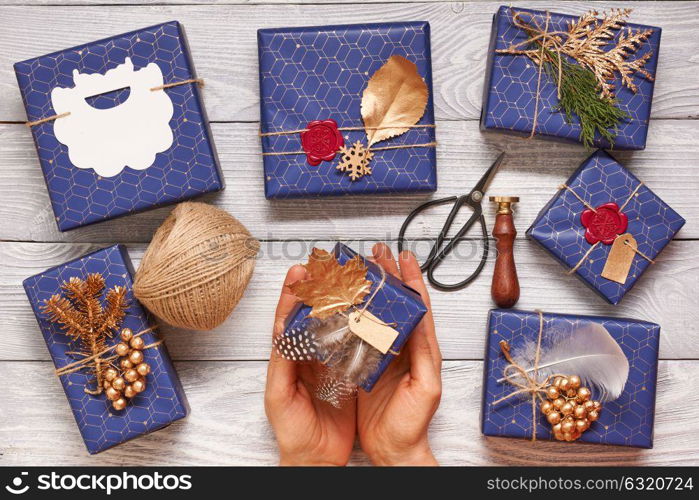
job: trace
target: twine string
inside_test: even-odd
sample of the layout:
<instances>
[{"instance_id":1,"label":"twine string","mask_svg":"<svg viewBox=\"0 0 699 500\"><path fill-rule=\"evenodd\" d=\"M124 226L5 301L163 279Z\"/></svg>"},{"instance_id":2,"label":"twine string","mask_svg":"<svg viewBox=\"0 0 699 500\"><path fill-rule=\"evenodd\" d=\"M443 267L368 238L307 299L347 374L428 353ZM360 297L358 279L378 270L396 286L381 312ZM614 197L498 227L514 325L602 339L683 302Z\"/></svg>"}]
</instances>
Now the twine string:
<instances>
[{"instance_id":1,"label":"twine string","mask_svg":"<svg viewBox=\"0 0 699 500\"><path fill-rule=\"evenodd\" d=\"M539 367L544 326L544 317L542 311L537 311L539 318L539 325L533 369L529 370L517 363L511 355L509 343L505 340L501 340L499 343L500 348L508 363L503 370L503 380L517 389L491 403L493 407L518 395L527 393L531 395L532 423L532 435L531 440L536 442L537 436L537 406L539 402L543 401L541 394L546 392L546 388L550 385L552 379L562 375L556 374L552 374L539 381ZM534 375L529 375L531 371Z\"/></svg>"},{"instance_id":2,"label":"twine string","mask_svg":"<svg viewBox=\"0 0 699 500\"><path fill-rule=\"evenodd\" d=\"M329 304L327 308L337 307L339 305L346 305L351 307L359 313L355 321L358 322L360 318L364 318L381 325L386 325L394 327L398 324L394 322L390 323L385 323L379 320L373 318L365 314L368 308L384 285L386 284L387 274L381 265L377 265L381 273L381 278L378 284L368 298L367 298L359 309L354 304L365 290L364 287L357 291L352 301L340 300L337 303ZM389 349L389 353L397 356L401 353L398 351L394 351ZM342 315L348 318L348 314L342 312Z\"/></svg>"},{"instance_id":3,"label":"twine string","mask_svg":"<svg viewBox=\"0 0 699 500\"><path fill-rule=\"evenodd\" d=\"M349 127L340 127L336 130L343 131L361 131L382 130L402 128L414 129L423 128L435 128L436 124L425 124L405 125L397 124L399 125L366 127L355 126ZM379 147L368 147L366 151L382 151L423 147L437 147L436 141L426 143L405 145L399 145ZM288 135L303 133L310 130L307 128L293 130L272 132L260 132L257 134L261 137ZM270 156L299 155L306 154L307 151L299 150L293 151L271 152L263 152L261 156Z\"/></svg>"},{"instance_id":4,"label":"twine string","mask_svg":"<svg viewBox=\"0 0 699 500\"><path fill-rule=\"evenodd\" d=\"M521 20L525 12L512 12L512 24L517 27L532 35L526 40L511 45L505 49L497 49L497 53L517 55L526 55L536 63L538 67L537 84L532 129L528 139L534 138L538 121L541 96L541 83L545 60L545 49L553 52L558 60L557 79L557 98L561 99L561 85L563 73L562 55L563 43L558 37L569 37L568 33L560 30L548 31L551 18L550 14L547 10L543 30L534 16L529 17L535 26L530 25ZM535 42L539 42L540 48L525 49L521 47L529 46Z\"/></svg>"},{"instance_id":5,"label":"twine string","mask_svg":"<svg viewBox=\"0 0 699 500\"><path fill-rule=\"evenodd\" d=\"M75 361L55 370L56 377L71 374L83 369L88 364L97 359L108 362L119 357L115 355L106 358L102 358L103 355L108 353L115 349L118 343L106 348L99 352ZM153 343L146 345L142 350L153 348L164 342L161 339ZM134 335L133 338L139 337L154 330L152 327L143 330Z\"/></svg>"},{"instance_id":6,"label":"twine string","mask_svg":"<svg viewBox=\"0 0 699 500\"><path fill-rule=\"evenodd\" d=\"M577 263L567 271L567 274L574 274L589 257L594 250L599 245L599 241L591 246ZM579 195L570 187L564 183L559 186L560 190L564 189L572 194L587 208L596 213L597 211L594 207ZM644 183L640 182L621 206L618 210L623 211L630 202L637 194ZM629 247L637 254L648 261L650 263L654 265L655 261L646 255L646 254L630 245L626 240L624 244ZM615 239L620 236L618 234Z\"/></svg>"},{"instance_id":7,"label":"twine string","mask_svg":"<svg viewBox=\"0 0 699 500\"><path fill-rule=\"evenodd\" d=\"M400 149L404 149L422 147L436 147L438 142L434 141L433 142L417 144L405 145L399 145L380 147L376 148L372 147L367 149L367 151L382 151ZM300 150L298 151L270 152L263 152L261 156L272 156L293 155L297 155L306 154L305 151Z\"/></svg>"},{"instance_id":8,"label":"twine string","mask_svg":"<svg viewBox=\"0 0 699 500\"><path fill-rule=\"evenodd\" d=\"M199 88L204 86L204 80L199 78L194 78L181 81L164 84L159 86L153 87L148 90L155 91L162 90L178 86L183 85L194 83L198 84ZM33 121L25 122L25 125L30 128L44 123L72 115L70 111L62 113L53 115L48 117Z\"/></svg>"},{"instance_id":9,"label":"twine string","mask_svg":"<svg viewBox=\"0 0 699 500\"><path fill-rule=\"evenodd\" d=\"M342 131L351 131L374 130L381 130L399 128L435 128L436 124L426 124L404 125L400 125L365 127L361 126L345 127L338 127L337 130ZM257 134L261 137L287 135L291 135L306 132L311 129L305 128L287 131L267 132L260 132Z\"/></svg>"}]
</instances>

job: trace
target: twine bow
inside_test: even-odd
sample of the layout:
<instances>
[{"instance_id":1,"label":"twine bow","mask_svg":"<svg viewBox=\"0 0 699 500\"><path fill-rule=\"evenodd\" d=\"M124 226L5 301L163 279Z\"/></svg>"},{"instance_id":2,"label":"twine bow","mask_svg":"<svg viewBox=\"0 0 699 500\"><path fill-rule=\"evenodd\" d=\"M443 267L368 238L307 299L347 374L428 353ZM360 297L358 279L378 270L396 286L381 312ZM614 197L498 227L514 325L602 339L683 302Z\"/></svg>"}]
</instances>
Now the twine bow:
<instances>
[{"instance_id":1,"label":"twine bow","mask_svg":"<svg viewBox=\"0 0 699 500\"><path fill-rule=\"evenodd\" d=\"M583 256L566 274L574 274L589 257L594 250L599 244L599 240L591 246ZM560 184L559 189L564 189L572 194L587 208L595 212L598 210L585 200L566 184ZM643 185L643 182L640 182L618 210L622 211L637 194L640 189ZM624 244L629 247L637 254L648 261L649 263L654 264L654 260L636 248L630 246L628 242L624 241ZM619 236L618 234L615 239Z\"/></svg>"},{"instance_id":2,"label":"twine bow","mask_svg":"<svg viewBox=\"0 0 699 500\"><path fill-rule=\"evenodd\" d=\"M56 369L55 374L59 377L80 371L87 365L98 359L105 362L109 363L118 357L117 355L108 356L103 358L104 355L115 349L118 343L106 348L101 351ZM96 390L89 390L86 386L84 391L88 394L95 395L101 394L102 390L102 387L97 387ZM144 346L142 350L153 348L163 343L162 339ZM132 337L136 338L151 332L155 329L151 327L139 332ZM67 354L79 354L81 353L67 352Z\"/></svg>"},{"instance_id":3,"label":"twine bow","mask_svg":"<svg viewBox=\"0 0 699 500\"><path fill-rule=\"evenodd\" d=\"M553 52L558 60L557 83L557 98L561 99L562 63L563 42L561 37L569 36L568 32L559 30L549 31L550 13L546 10L545 23L543 29L534 16L530 16L530 20L534 25L528 24L521 19L524 12L512 12L512 25L523 30L531 35L527 40L511 45L505 49L496 49L497 53L517 55L526 55L537 64L538 70L532 130L528 138L533 138L536 132L541 96L541 81L547 56L546 51ZM539 48L527 49L523 48L534 43L539 42Z\"/></svg>"},{"instance_id":4,"label":"twine bow","mask_svg":"<svg viewBox=\"0 0 699 500\"><path fill-rule=\"evenodd\" d=\"M539 380L539 366L544 325L544 319L543 312L538 311L539 319L539 327L533 368L529 370L523 367L514 360L510 353L510 344L506 341L502 339L499 343L500 348L508 363L503 370L503 380L516 388L515 390L491 403L492 407L500 403L518 395L527 393L531 395L532 421L532 435L531 440L536 442L537 434L537 424L536 420L538 403L543 402L544 398L540 395L546 392L546 388L550 385L552 379L560 375L556 374L550 375L543 380Z\"/></svg>"}]
</instances>

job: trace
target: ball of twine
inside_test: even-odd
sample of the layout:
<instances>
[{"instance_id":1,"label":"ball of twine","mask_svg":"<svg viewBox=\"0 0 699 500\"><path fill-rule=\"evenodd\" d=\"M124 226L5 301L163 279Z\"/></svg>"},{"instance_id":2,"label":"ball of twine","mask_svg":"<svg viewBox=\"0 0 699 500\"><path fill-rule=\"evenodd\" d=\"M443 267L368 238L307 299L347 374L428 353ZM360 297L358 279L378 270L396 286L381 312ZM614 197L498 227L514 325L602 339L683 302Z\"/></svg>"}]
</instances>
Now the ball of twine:
<instances>
[{"instance_id":1,"label":"ball of twine","mask_svg":"<svg viewBox=\"0 0 699 500\"><path fill-rule=\"evenodd\" d=\"M239 221L221 209L200 202L186 202L178 205L158 229L145 253L134 282L134 294L139 301L158 317L173 326L201 330L209 330L221 324L233 310L241 298L252 275L259 244Z\"/></svg>"}]
</instances>

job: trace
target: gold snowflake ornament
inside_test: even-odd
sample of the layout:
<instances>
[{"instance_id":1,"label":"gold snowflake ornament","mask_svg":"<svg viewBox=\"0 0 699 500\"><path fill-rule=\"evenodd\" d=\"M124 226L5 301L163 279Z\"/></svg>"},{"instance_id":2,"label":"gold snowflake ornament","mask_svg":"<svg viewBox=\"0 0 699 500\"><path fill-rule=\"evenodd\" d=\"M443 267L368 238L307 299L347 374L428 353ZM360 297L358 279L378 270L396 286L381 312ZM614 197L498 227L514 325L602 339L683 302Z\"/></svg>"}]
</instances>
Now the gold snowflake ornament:
<instances>
[{"instance_id":1,"label":"gold snowflake ornament","mask_svg":"<svg viewBox=\"0 0 699 500\"><path fill-rule=\"evenodd\" d=\"M348 173L351 180L354 181L364 176L372 173L369 163L375 154L364 147L360 141L356 141L350 148L343 146L339 149L340 156L340 161L336 168L340 171Z\"/></svg>"}]
</instances>

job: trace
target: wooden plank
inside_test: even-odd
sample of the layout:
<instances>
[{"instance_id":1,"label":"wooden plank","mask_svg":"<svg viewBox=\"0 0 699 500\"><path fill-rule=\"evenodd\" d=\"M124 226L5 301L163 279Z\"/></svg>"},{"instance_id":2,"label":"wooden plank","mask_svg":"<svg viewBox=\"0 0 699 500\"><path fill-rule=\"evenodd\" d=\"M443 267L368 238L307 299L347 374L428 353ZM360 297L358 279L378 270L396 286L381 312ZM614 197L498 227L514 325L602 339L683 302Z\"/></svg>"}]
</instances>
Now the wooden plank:
<instances>
[{"instance_id":1,"label":"wooden plank","mask_svg":"<svg viewBox=\"0 0 699 500\"><path fill-rule=\"evenodd\" d=\"M169 0L165 1L161 0L0 0L0 6L20 6L29 5L40 6L91 5L189 5L196 4L219 5L277 5L282 6L286 4L340 4L344 3L351 4L359 4L359 0ZM360 0L364 3L437 3L444 2L444 0ZM492 0L468 0L474 2L492 2ZM596 3L603 4L603 2L593 2L588 3Z\"/></svg>"},{"instance_id":2,"label":"wooden plank","mask_svg":"<svg viewBox=\"0 0 699 500\"><path fill-rule=\"evenodd\" d=\"M259 143L256 138L257 124L214 124L213 131L227 183L226 191L203 197L238 217L258 239L322 239L351 238L396 239L401 224L409 212L428 197L424 195L394 195L269 201L265 199ZM438 125L438 173L440 189L434 197L467 193L501 150L509 154L489 189L488 194L519 195L522 201L517 205L516 223L522 234L561 184L590 153L580 146L524 139L479 131L477 122L440 121ZM31 136L23 125L0 125L0 163L3 167L3 181L0 185L0 240L146 242L172 208L166 207L62 233L57 230ZM654 120L646 151L617 153L617 158L689 222L678 236L684 238L699 238L699 205L694 201L699 188L699 142L699 120ZM424 237L438 234L449 206L428 219L415 221L419 231L409 236ZM485 201L488 223L494 219L494 207Z\"/></svg>"},{"instance_id":3,"label":"wooden plank","mask_svg":"<svg viewBox=\"0 0 699 500\"><path fill-rule=\"evenodd\" d=\"M0 466L28 464L50 466L63 465L152 465L154 456L159 465L274 465L278 459L274 436L264 414L263 403L266 362L182 362L176 364L192 408L191 415L167 428L116 447L94 456L87 454L62 390L49 363L0 362L0 377L6 381L0 413ZM482 362L470 361L444 363L442 402L430 427L431 445L439 462L444 465L654 465L698 465L699 434L687 431L696 421L695 412L676 410L696 408L699 403L697 391L676 390L689 380L699 377L699 361L660 362L659 373L654 448L650 450L576 443L574 447L563 443L484 437L480 434L479 417L481 400ZM351 461L355 464L367 464L366 456L357 448Z\"/></svg>"},{"instance_id":4,"label":"wooden plank","mask_svg":"<svg viewBox=\"0 0 699 500\"><path fill-rule=\"evenodd\" d=\"M281 7L277 5L258 5L48 6L0 6L0 17L3 21L3 36L0 40L0 67L8 69L0 74L0 120L23 121L26 117L11 68L14 62L139 28L174 19L180 20L186 27L198 73L207 80L206 101L210 118L215 121L258 121L257 28L313 25L316 19L328 24L355 23L420 19L430 21L432 28L435 106L438 119L479 119L484 69L492 16L502 1L493 2L441 3L347 4L334 5L296 4ZM697 93L693 65L687 63L687 55L699 52L699 38L694 36L695 20L699 15L699 3L665 1L636 4L633 21L660 26L664 29L653 111L653 118L682 118L699 116L699 93ZM570 2L560 10L579 15L591 8L590 2ZM550 9L552 4L544 1L524 2L518 6ZM626 2L604 2L604 8L629 7Z\"/></svg>"},{"instance_id":5,"label":"wooden plank","mask_svg":"<svg viewBox=\"0 0 699 500\"><path fill-rule=\"evenodd\" d=\"M525 310L541 309L550 312L586 314L636 318L660 323L662 327L661 357L671 359L699 358L699 347L696 342L699 311L696 307L696 284L699 280L699 266L695 257L699 251L699 241L674 241L618 307L610 306L562 268L545 252L529 241L519 241L515 248L522 293L518 308ZM180 360L267 360L270 351L272 318L286 270L293 264L304 261L314 242L267 242L263 244L254 275L242 301L224 324L210 332L194 332L163 327L164 336L174 358ZM0 360L48 360L49 356L21 284L25 278L84 254L101 246L89 244L54 244L0 243L0 310L4 311L0 319ZM494 307L489 295L494 258L493 254L480 278L460 292L431 291L439 341L445 359L482 359L488 309ZM437 276L446 282L457 282L474 268L481 252L467 244L458 259L447 260ZM348 241L351 247L364 254L370 254L373 241ZM128 248L137 266L144 250L143 244ZM429 249L426 241L415 247L422 255ZM315 242L317 246L331 249L332 242Z\"/></svg>"}]
</instances>

